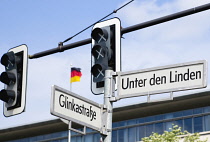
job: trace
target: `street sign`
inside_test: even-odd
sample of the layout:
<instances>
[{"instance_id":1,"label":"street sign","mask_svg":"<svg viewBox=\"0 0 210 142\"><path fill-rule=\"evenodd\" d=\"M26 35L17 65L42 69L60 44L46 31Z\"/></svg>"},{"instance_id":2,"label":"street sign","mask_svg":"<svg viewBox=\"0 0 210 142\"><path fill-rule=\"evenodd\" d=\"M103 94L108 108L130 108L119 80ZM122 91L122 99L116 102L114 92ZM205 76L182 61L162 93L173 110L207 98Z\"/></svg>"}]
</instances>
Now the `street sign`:
<instances>
[{"instance_id":1,"label":"street sign","mask_svg":"<svg viewBox=\"0 0 210 142\"><path fill-rule=\"evenodd\" d=\"M51 114L70 121L74 122L78 124L83 125L98 131L101 131L102 127L102 105L96 103L83 97L76 94L72 92L59 87L54 85L53 87L52 85L51 107L51 111L50 109Z\"/></svg>"},{"instance_id":2,"label":"street sign","mask_svg":"<svg viewBox=\"0 0 210 142\"><path fill-rule=\"evenodd\" d=\"M147 95L154 94L165 93L170 92L187 90L192 89L203 88L207 86L207 65L206 61L202 60L203 61L198 61L186 63L172 65L141 70L126 72L117 72L118 78L118 94L117 98L121 99L122 98L127 98L131 97Z\"/></svg>"}]
</instances>

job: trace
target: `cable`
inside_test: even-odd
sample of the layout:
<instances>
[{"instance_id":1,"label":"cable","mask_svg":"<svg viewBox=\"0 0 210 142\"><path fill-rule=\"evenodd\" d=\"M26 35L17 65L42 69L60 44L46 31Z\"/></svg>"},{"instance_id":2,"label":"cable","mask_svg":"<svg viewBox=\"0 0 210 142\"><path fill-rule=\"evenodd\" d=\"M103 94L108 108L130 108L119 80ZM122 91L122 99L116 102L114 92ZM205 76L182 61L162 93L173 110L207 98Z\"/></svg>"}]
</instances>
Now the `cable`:
<instances>
[{"instance_id":1,"label":"cable","mask_svg":"<svg viewBox=\"0 0 210 142\"><path fill-rule=\"evenodd\" d=\"M115 10L101 19L87 27L87 28L84 29L72 36L68 38L62 42L58 43L61 45L66 42L70 40L76 36L83 32L97 23L101 21L106 18L115 13L117 13L117 11L118 11L129 4L135 0L132 0L128 2L119 8Z\"/></svg>"}]
</instances>

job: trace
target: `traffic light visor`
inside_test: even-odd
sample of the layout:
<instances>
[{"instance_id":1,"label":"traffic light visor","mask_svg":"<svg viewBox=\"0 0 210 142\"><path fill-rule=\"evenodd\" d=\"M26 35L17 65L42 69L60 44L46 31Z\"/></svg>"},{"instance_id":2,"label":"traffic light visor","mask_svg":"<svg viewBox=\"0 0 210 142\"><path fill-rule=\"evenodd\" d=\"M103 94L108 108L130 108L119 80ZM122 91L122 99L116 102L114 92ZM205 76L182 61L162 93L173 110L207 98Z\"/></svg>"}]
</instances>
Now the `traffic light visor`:
<instances>
[{"instance_id":1,"label":"traffic light visor","mask_svg":"<svg viewBox=\"0 0 210 142\"><path fill-rule=\"evenodd\" d=\"M16 77L13 73L7 72L3 72L0 77L0 81L8 85L13 84L16 82Z\"/></svg>"},{"instance_id":2,"label":"traffic light visor","mask_svg":"<svg viewBox=\"0 0 210 142\"><path fill-rule=\"evenodd\" d=\"M97 43L99 43L105 41L107 41L108 37L108 33L106 29L98 28L96 28L92 31L91 36Z\"/></svg>"},{"instance_id":3,"label":"traffic light visor","mask_svg":"<svg viewBox=\"0 0 210 142\"><path fill-rule=\"evenodd\" d=\"M14 67L15 63L15 56L14 52L10 51L12 52L5 53L2 57L1 60L1 64L5 66L7 70L8 69L11 69L9 68Z\"/></svg>"},{"instance_id":4,"label":"traffic light visor","mask_svg":"<svg viewBox=\"0 0 210 142\"><path fill-rule=\"evenodd\" d=\"M0 91L0 99L7 103L11 102L9 101L14 101L15 97L15 92L12 90L6 90L4 89Z\"/></svg>"}]
</instances>

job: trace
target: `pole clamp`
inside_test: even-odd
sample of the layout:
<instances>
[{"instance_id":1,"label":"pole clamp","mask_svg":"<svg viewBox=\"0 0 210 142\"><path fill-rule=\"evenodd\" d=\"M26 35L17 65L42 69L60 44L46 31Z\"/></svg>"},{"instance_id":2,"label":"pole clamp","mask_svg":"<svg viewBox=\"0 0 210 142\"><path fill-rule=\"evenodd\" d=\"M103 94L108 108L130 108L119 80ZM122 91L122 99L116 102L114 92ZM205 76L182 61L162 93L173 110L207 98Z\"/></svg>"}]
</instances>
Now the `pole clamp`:
<instances>
[{"instance_id":1,"label":"pole clamp","mask_svg":"<svg viewBox=\"0 0 210 142\"><path fill-rule=\"evenodd\" d=\"M63 42L59 42L58 44L58 48L59 52L63 52L65 50L61 47L63 47Z\"/></svg>"}]
</instances>

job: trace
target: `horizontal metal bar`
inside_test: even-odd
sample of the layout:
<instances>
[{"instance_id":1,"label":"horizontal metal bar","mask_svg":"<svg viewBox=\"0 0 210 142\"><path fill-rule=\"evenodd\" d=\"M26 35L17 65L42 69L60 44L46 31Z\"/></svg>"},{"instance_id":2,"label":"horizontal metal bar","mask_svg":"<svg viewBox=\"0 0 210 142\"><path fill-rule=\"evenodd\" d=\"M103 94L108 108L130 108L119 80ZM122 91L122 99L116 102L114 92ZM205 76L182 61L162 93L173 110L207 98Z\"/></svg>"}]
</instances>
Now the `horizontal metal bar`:
<instances>
[{"instance_id":1,"label":"horizontal metal bar","mask_svg":"<svg viewBox=\"0 0 210 142\"><path fill-rule=\"evenodd\" d=\"M51 49L41 52L37 53L33 55L29 55L29 59L39 58L45 56L56 53L65 51L66 50L75 48L79 46L85 45L91 43L91 38L89 38L87 39L73 43L62 46L57 46L59 47Z\"/></svg>"},{"instance_id":2,"label":"horizontal metal bar","mask_svg":"<svg viewBox=\"0 0 210 142\"><path fill-rule=\"evenodd\" d=\"M121 33L122 35L127 33L131 32L148 27L159 24L165 22L169 21L183 17L200 12L210 9L210 3L208 4L207 4L193 8L179 12L177 13L162 17L149 21L135 25L125 28L121 29ZM45 56L59 52L62 52L66 50L75 48L79 46L84 46L82 45L90 44L91 42L91 38L87 38L89 39L86 39L73 43L62 46L57 46L59 47L55 48L41 52L37 53L33 55L29 55L29 59L39 58Z\"/></svg>"},{"instance_id":3,"label":"horizontal metal bar","mask_svg":"<svg viewBox=\"0 0 210 142\"><path fill-rule=\"evenodd\" d=\"M200 12L210 9L210 3L208 4L207 4L193 8L186 10L176 13L166 16L162 17L149 21L142 23L132 26L125 28L122 29L121 32L123 34L135 31L136 30L142 29L148 27L159 24L165 22L177 19L183 17L194 14Z\"/></svg>"}]
</instances>

